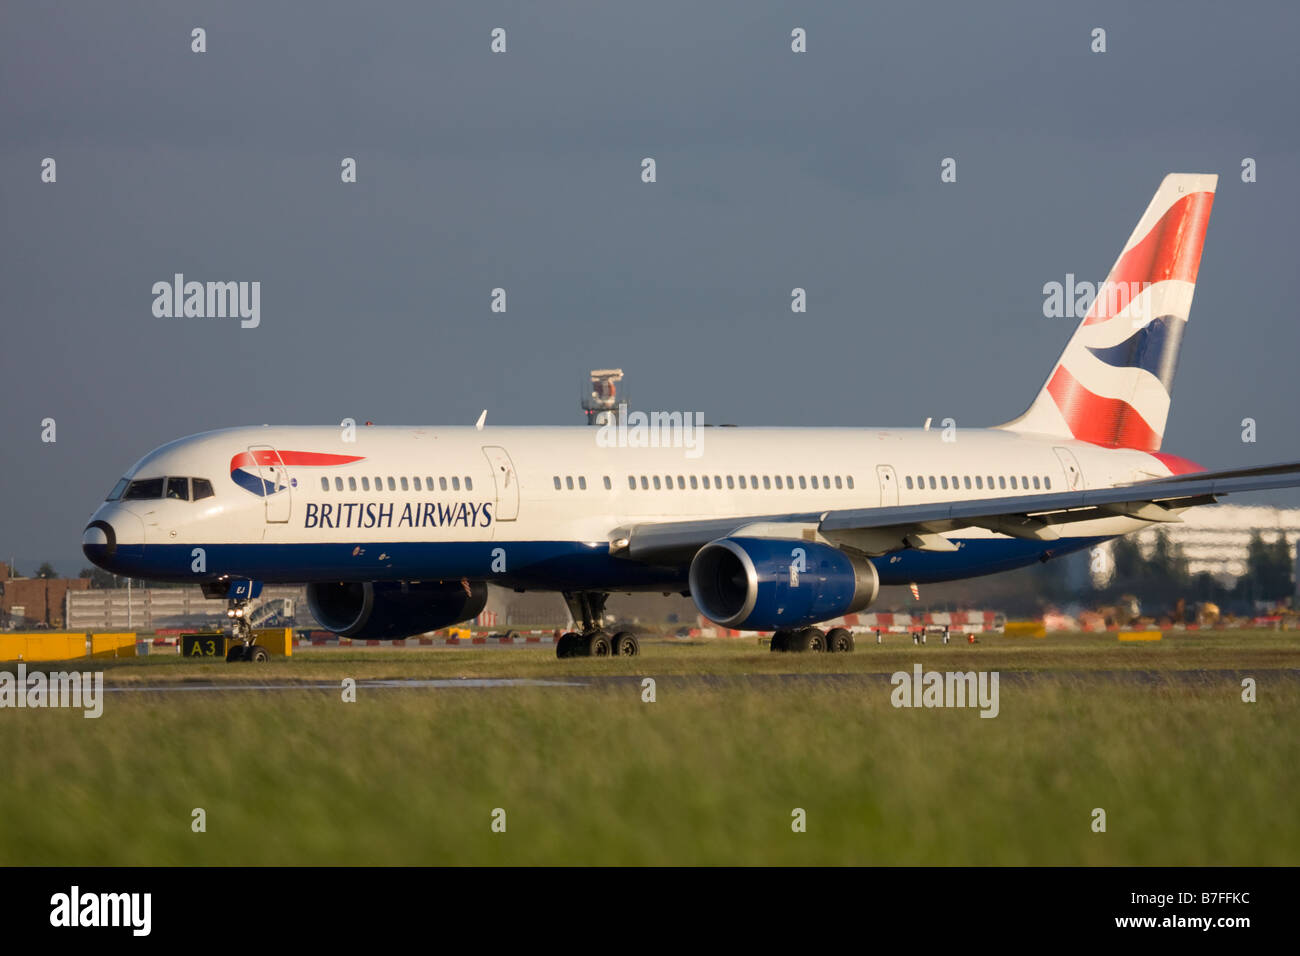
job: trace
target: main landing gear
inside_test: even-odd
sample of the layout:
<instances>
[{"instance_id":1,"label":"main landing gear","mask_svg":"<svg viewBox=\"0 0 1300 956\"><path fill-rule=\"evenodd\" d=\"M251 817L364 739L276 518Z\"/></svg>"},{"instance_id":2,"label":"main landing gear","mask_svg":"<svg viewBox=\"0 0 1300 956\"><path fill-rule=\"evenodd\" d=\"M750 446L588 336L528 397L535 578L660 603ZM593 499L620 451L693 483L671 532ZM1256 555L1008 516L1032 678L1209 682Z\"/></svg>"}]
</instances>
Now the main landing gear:
<instances>
[{"instance_id":1,"label":"main landing gear","mask_svg":"<svg viewBox=\"0 0 1300 956\"><path fill-rule=\"evenodd\" d=\"M581 632L570 632L563 635L555 646L557 658L578 657L631 657L639 654L639 642L632 632L622 631L609 635L603 627L605 605L609 595L602 592L563 592L574 622L581 622Z\"/></svg>"},{"instance_id":2,"label":"main landing gear","mask_svg":"<svg viewBox=\"0 0 1300 956\"><path fill-rule=\"evenodd\" d=\"M825 632L815 627L810 626L796 629L780 629L774 632L770 644L770 650L774 652L822 652L845 653L855 651L854 634L846 628L838 627Z\"/></svg>"}]
</instances>

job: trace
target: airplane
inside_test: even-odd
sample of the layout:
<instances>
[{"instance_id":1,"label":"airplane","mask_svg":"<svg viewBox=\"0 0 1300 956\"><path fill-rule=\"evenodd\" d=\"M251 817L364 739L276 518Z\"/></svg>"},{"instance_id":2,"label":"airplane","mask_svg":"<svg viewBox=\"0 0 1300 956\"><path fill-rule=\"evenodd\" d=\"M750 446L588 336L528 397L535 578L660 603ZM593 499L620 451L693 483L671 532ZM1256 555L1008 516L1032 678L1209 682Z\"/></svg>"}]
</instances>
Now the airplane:
<instances>
[{"instance_id":1,"label":"airplane","mask_svg":"<svg viewBox=\"0 0 1300 956\"><path fill-rule=\"evenodd\" d=\"M594 427L376 427L243 427L204 432L163 445L133 464L93 514L82 536L84 554L98 566L128 577L201 583L207 596L226 599L237 637L229 659L261 659L242 614L264 582L305 584L311 613L328 630L357 639L397 639L473 619L485 606L488 585L561 592L578 627L557 641L557 656L634 656L640 647L633 633L607 633L604 608L611 592L655 591L689 595L703 616L727 628L771 631L773 651L852 651L850 631L816 626L870 606L882 585L936 582L994 573L1050 560L1159 523L1227 494L1300 485L1300 462L1215 471L1161 450L1176 363L1190 308L1218 178L1211 174L1170 174L1164 178L1088 310L1026 412L990 428L702 428L694 450L684 449L674 423L657 442L599 441Z\"/></svg>"}]
</instances>

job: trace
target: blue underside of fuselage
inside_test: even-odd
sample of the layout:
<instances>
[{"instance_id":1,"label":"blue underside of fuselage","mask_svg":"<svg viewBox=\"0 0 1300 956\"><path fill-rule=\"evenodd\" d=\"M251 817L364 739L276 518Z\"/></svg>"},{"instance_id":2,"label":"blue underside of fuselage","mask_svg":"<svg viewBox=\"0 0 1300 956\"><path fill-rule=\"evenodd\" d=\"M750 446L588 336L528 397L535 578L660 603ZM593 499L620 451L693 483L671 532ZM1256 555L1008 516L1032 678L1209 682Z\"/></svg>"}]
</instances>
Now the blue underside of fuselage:
<instances>
[{"instance_id":1,"label":"blue underside of fuselage","mask_svg":"<svg viewBox=\"0 0 1300 956\"><path fill-rule=\"evenodd\" d=\"M244 577L269 583L306 583L314 581L372 581L376 580L481 579L516 588L544 590L687 590L687 565L660 567L611 556L606 545L559 541L490 541L482 542L401 542L370 544L174 544L139 546L119 545L110 558L103 546L86 545L84 549L90 560L119 574L148 579L198 582L223 577ZM1042 542L1003 538L954 539L956 552L906 550L874 559L882 585L937 582L997 573L1087 548L1108 539L1091 537ZM203 571L196 568L195 548L202 548Z\"/></svg>"}]
</instances>

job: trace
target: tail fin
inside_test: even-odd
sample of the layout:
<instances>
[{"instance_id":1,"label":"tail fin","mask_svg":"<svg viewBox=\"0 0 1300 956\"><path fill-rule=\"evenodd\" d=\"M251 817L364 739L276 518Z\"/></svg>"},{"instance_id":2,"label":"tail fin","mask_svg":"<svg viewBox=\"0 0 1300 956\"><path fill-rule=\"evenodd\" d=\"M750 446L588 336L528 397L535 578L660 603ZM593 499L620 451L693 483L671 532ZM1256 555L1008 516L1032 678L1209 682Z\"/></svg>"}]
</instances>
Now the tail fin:
<instances>
[{"instance_id":1,"label":"tail fin","mask_svg":"<svg viewBox=\"0 0 1300 956\"><path fill-rule=\"evenodd\" d=\"M1083 440L1105 446L1157 451L1160 447L1169 411L1172 384L1180 345L1189 313L1218 176L1211 174L1167 174L1039 394L1024 414L1000 427L1008 430Z\"/></svg>"}]
</instances>

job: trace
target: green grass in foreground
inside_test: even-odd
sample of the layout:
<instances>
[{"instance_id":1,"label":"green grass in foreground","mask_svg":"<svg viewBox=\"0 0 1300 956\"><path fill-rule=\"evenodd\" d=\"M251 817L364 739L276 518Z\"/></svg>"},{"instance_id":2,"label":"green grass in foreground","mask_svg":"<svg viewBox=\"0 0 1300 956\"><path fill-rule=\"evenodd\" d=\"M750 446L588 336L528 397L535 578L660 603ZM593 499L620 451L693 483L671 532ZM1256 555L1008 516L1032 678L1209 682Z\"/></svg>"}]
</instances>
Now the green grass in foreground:
<instances>
[{"instance_id":1,"label":"green grass in foreground","mask_svg":"<svg viewBox=\"0 0 1300 956\"><path fill-rule=\"evenodd\" d=\"M1232 679L1191 686L1042 679L1027 685L1002 684L1000 717L982 720L974 710L896 710L885 682L661 684L656 703L642 703L636 684L567 689L363 691L354 705L332 692L112 695L98 721L67 711L0 711L6 777L0 789L0 864L1300 864L1300 820L1291 807L1300 783L1300 681L1262 679L1257 704L1244 704ZM507 833L492 834L489 815L498 806L507 812ZM207 833L191 833L191 809L207 811ZM791 832L791 810L807 810L807 833ZM1089 829L1095 806L1107 810L1107 833ZM929 667L942 667L936 655L912 653Z\"/></svg>"}]
</instances>

